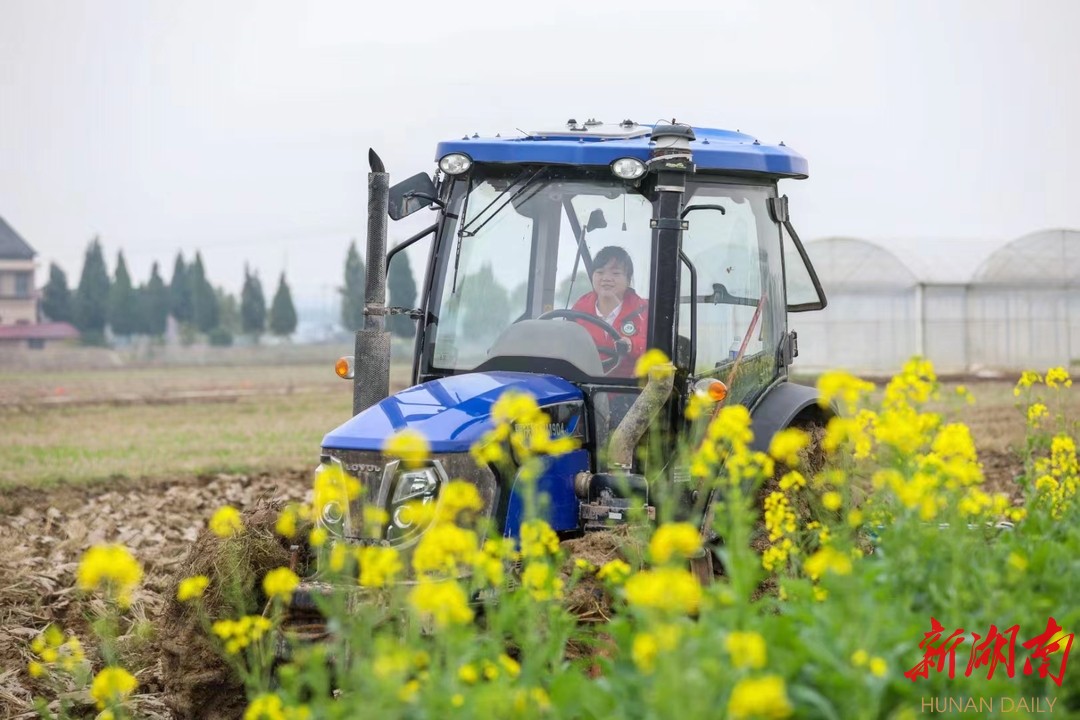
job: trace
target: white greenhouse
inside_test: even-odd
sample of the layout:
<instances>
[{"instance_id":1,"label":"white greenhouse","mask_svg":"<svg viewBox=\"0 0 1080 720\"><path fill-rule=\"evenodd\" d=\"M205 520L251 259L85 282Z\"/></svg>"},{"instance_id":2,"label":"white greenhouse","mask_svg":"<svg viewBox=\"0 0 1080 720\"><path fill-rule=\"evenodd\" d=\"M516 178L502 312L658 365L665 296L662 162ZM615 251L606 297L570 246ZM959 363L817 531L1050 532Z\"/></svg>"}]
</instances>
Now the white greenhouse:
<instances>
[{"instance_id":1,"label":"white greenhouse","mask_svg":"<svg viewBox=\"0 0 1080 720\"><path fill-rule=\"evenodd\" d=\"M940 373L992 374L1063 365L1080 360L1080 230L1057 229L1033 233L1011 241L902 239L879 241L841 237L822 238L805 243L829 300L826 310L790 315L790 325L798 334L799 355L793 368L805 373L837 367L868 374L894 373L909 356L922 355L930 359Z\"/></svg>"}]
</instances>

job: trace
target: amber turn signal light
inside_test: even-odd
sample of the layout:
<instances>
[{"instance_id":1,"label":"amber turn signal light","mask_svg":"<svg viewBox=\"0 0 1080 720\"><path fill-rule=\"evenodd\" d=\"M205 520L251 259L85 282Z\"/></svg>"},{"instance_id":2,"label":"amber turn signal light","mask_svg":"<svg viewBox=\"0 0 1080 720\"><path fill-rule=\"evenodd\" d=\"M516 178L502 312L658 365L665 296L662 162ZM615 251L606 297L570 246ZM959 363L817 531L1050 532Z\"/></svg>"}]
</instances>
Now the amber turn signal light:
<instances>
[{"instance_id":1,"label":"amber turn signal light","mask_svg":"<svg viewBox=\"0 0 1080 720\"><path fill-rule=\"evenodd\" d=\"M345 356L337 359L335 366L335 372L341 379L352 379L354 376L354 356Z\"/></svg>"}]
</instances>

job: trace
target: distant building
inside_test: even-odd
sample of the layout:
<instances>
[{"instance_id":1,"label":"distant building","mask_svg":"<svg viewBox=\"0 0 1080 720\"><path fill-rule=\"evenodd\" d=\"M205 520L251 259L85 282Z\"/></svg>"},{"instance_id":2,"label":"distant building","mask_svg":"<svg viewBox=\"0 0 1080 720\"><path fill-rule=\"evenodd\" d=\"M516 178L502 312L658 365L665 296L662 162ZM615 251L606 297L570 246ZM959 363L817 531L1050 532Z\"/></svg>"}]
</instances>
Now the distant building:
<instances>
[{"instance_id":1,"label":"distant building","mask_svg":"<svg viewBox=\"0 0 1080 720\"><path fill-rule=\"evenodd\" d=\"M36 292L34 283L35 267L34 259L36 252L7 223L4 219L0 216L0 326L34 324L38 321Z\"/></svg>"},{"instance_id":2,"label":"distant building","mask_svg":"<svg viewBox=\"0 0 1080 720\"><path fill-rule=\"evenodd\" d=\"M39 323L38 298L35 281L35 250L0 216L0 347L28 347L34 349L44 348L47 343L74 339L80 335L70 323Z\"/></svg>"}]
</instances>

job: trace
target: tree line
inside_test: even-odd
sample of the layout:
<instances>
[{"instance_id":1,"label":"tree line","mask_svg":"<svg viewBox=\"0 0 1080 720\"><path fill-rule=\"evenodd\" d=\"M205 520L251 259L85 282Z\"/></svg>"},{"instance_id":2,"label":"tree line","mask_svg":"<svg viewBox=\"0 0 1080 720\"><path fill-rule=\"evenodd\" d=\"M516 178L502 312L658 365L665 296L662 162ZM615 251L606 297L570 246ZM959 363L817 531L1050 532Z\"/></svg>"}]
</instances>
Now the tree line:
<instances>
[{"instance_id":1,"label":"tree line","mask_svg":"<svg viewBox=\"0 0 1080 720\"><path fill-rule=\"evenodd\" d=\"M106 327L117 337L147 336L159 338L165 335L169 316L178 324L182 341L190 345L200 333L213 345L231 345L235 336L241 334L257 339L268 331L277 336L288 337L296 330L297 316L285 274L281 274L277 290L268 311L259 277L245 266L245 278L239 301L233 295L209 282L200 252L188 263L181 252L177 254L169 283L164 282L158 262L153 263L148 281L138 285L133 284L122 250L118 251L115 268L110 278L100 239L96 237L88 244L78 285L70 289L65 272L55 263L50 263L49 278L42 290L40 311L51 321L71 322L79 331L85 345L106 345Z\"/></svg>"},{"instance_id":2,"label":"tree line","mask_svg":"<svg viewBox=\"0 0 1080 720\"><path fill-rule=\"evenodd\" d=\"M257 341L266 332L282 338L294 334L298 319L284 271L268 308L259 276L245 265L245 276L239 299L209 282L200 252L188 263L180 251L176 257L168 284L162 277L158 262L154 261L148 282L134 285L122 251L118 251L115 268L110 278L100 239L96 237L88 244L78 285L70 289L65 272L54 262L50 264L48 281L42 289L41 313L51 321L72 323L81 333L83 344L105 345L107 327L113 336L124 337L141 336L164 337L170 316L177 322L182 341L190 345L200 333L213 345L231 345L235 336L246 335ZM340 325L349 332L363 327L366 266L353 240L346 255L343 285L337 288L341 299ZM406 253L396 255L387 278L390 306L414 307L418 291ZM395 315L387 320L390 331L400 337L412 337L416 326L407 316Z\"/></svg>"}]
</instances>

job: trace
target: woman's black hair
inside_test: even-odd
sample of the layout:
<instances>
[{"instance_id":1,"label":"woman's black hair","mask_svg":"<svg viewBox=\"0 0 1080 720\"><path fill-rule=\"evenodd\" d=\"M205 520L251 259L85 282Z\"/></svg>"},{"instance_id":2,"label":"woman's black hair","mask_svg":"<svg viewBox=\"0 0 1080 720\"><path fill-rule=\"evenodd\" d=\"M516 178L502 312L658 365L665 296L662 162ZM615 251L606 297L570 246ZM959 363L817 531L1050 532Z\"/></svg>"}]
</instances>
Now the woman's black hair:
<instances>
[{"instance_id":1,"label":"woman's black hair","mask_svg":"<svg viewBox=\"0 0 1080 720\"><path fill-rule=\"evenodd\" d=\"M593 272L605 266L613 260L622 267L627 276L628 285L633 285L633 264L631 258L624 248L617 246L606 246L597 253L593 260Z\"/></svg>"}]
</instances>

